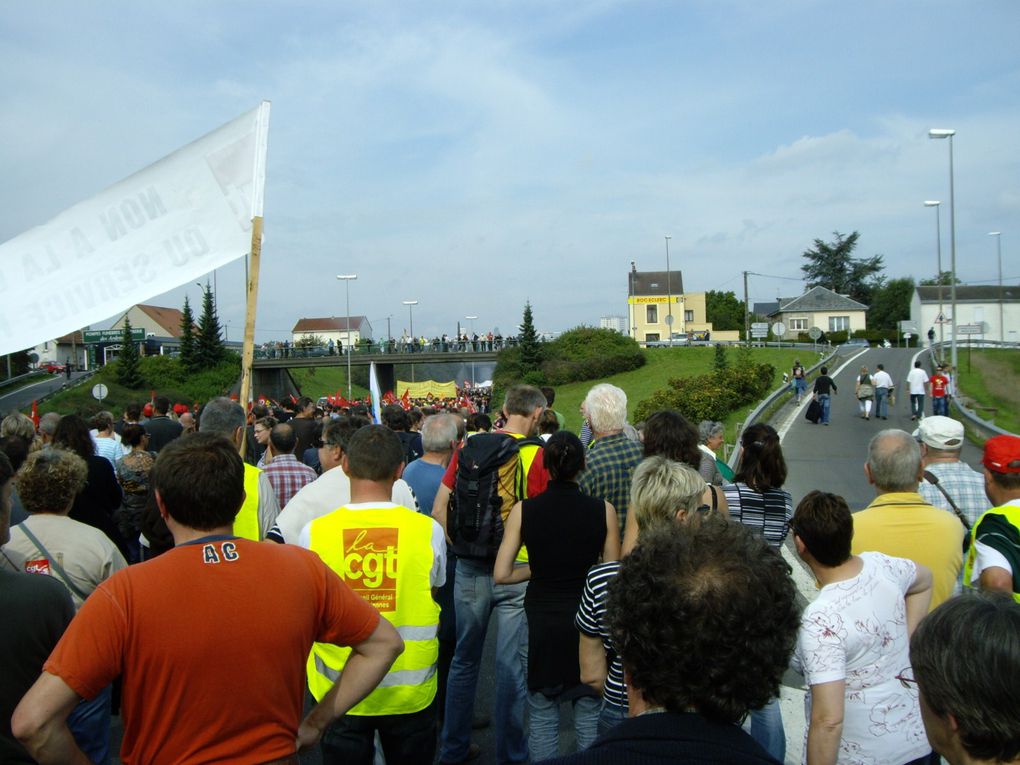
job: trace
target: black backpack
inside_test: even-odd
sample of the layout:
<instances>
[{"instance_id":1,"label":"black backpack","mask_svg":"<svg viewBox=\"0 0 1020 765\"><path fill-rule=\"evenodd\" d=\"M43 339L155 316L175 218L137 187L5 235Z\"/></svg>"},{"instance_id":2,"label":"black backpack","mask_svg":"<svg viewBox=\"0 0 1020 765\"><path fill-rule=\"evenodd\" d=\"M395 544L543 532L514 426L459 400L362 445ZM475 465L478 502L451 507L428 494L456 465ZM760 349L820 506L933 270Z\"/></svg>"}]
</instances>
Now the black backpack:
<instances>
[{"instance_id":1,"label":"black backpack","mask_svg":"<svg viewBox=\"0 0 1020 765\"><path fill-rule=\"evenodd\" d=\"M490 560L494 559L503 537L505 519L515 502L526 497L527 477L523 468L520 453L522 447L532 445L542 446L544 442L536 438L517 439L506 433L479 433L469 437L459 453L454 489L448 511L448 532L453 543L452 550L460 557Z\"/></svg>"}]
</instances>

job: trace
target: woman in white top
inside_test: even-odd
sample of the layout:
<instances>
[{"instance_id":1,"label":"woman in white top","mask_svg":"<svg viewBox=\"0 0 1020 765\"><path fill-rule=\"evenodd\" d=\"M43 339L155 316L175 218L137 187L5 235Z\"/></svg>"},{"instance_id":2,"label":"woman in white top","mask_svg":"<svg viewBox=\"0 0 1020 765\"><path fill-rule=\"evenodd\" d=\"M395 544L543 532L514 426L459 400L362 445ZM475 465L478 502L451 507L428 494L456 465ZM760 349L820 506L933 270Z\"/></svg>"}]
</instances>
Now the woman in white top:
<instances>
[{"instance_id":1,"label":"woman in white top","mask_svg":"<svg viewBox=\"0 0 1020 765\"><path fill-rule=\"evenodd\" d=\"M922 720L916 686L910 683L909 635L926 614L931 596L932 572L915 562L874 552L851 555L853 520L844 498L814 490L799 503L792 524L798 555L811 569L821 588L817 598L805 608L791 667L802 673L810 690L805 699L806 732L804 758L806 765L877 763L898 765L929 762L932 756Z\"/></svg>"}]
</instances>

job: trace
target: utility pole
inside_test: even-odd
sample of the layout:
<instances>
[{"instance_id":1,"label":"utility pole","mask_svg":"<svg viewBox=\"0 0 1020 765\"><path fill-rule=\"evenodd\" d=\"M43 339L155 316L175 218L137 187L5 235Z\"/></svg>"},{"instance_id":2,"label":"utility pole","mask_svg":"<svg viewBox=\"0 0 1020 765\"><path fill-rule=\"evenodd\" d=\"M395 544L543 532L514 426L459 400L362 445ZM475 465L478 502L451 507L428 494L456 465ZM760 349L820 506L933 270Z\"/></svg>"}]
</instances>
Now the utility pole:
<instances>
[{"instance_id":1,"label":"utility pole","mask_svg":"<svg viewBox=\"0 0 1020 765\"><path fill-rule=\"evenodd\" d=\"M750 347L750 335L749 322L750 316L748 290L748 271L743 271L744 298L745 310L745 319L744 323L745 327L745 343Z\"/></svg>"}]
</instances>

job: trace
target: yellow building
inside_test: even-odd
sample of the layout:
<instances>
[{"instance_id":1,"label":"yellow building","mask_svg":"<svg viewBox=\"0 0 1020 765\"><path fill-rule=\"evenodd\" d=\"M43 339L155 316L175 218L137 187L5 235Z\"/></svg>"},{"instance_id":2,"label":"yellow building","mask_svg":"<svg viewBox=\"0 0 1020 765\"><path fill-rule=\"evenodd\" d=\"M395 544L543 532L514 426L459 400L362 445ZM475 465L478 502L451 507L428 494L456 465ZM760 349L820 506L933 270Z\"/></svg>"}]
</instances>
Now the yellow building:
<instances>
[{"instance_id":1,"label":"yellow building","mask_svg":"<svg viewBox=\"0 0 1020 765\"><path fill-rule=\"evenodd\" d=\"M638 272L633 266L628 278L628 311L629 335L640 343L664 343L670 341L670 325L674 342L709 340L724 340L730 338L712 337L712 326L707 320L705 292L684 294L682 275L681 271L664 271Z\"/></svg>"}]
</instances>

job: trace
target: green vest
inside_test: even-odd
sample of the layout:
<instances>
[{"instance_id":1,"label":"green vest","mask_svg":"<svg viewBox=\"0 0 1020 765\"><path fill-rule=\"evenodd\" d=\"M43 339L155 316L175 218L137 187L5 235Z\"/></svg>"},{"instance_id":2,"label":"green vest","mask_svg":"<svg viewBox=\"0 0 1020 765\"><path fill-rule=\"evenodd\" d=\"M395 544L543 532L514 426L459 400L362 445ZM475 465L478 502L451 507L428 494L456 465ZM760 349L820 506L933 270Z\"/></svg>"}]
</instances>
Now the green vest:
<instances>
[{"instance_id":1,"label":"green vest","mask_svg":"<svg viewBox=\"0 0 1020 765\"><path fill-rule=\"evenodd\" d=\"M434 556L432 545L433 522L430 517L402 507L352 510L341 508L312 522L310 528L310 548L358 594L378 609L402 637L405 647L377 688L347 713L352 715L375 716L418 712L431 704L437 692L438 629L440 608L432 597L431 578ZM308 687L316 700L321 700L339 678L352 649L315 642L307 662Z\"/></svg>"},{"instance_id":2,"label":"green vest","mask_svg":"<svg viewBox=\"0 0 1020 765\"><path fill-rule=\"evenodd\" d=\"M970 544L963 570L963 586L972 589L972 574L976 555L975 542L978 532L986 521L1001 528L993 532L1006 537L1008 542L1013 544L1015 551L1013 555L1006 554L1007 559L1011 562L1013 581L1013 599L1020 604L1020 588L1018 584L1020 580L1020 507L1012 505L1005 505L1000 507L992 508L983 513L971 530ZM987 526L983 530L985 534L994 531Z\"/></svg>"}]
</instances>

